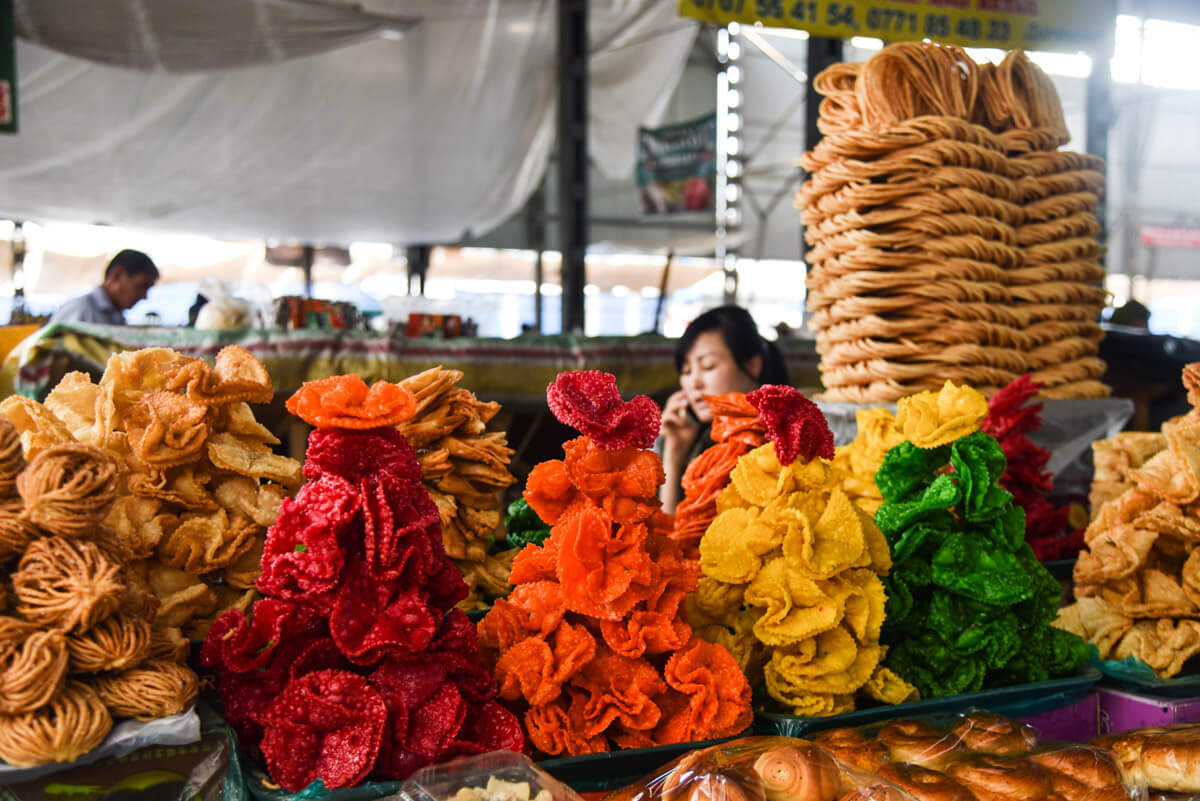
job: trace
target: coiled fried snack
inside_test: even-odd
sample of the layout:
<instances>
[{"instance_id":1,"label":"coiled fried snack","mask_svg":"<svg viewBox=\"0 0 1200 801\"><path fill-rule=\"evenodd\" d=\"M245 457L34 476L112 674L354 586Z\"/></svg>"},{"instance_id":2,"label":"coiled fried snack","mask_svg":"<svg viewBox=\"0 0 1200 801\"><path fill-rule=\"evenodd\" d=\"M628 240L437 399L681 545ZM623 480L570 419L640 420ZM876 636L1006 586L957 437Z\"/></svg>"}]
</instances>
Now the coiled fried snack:
<instances>
[{"instance_id":1,"label":"coiled fried snack","mask_svg":"<svg viewBox=\"0 0 1200 801\"><path fill-rule=\"evenodd\" d=\"M23 506L19 498L7 498L0 501L0 562L4 561L11 557L22 553L29 544L38 534L37 528L27 520L22 517Z\"/></svg>"},{"instance_id":2,"label":"coiled fried snack","mask_svg":"<svg viewBox=\"0 0 1200 801\"><path fill-rule=\"evenodd\" d=\"M70 658L69 662L71 673L87 673L124 670L140 663L148 657L151 645L151 628L148 621L118 612L106 618L85 633L67 638L66 645Z\"/></svg>"},{"instance_id":3,"label":"coiled fried snack","mask_svg":"<svg viewBox=\"0 0 1200 801\"><path fill-rule=\"evenodd\" d=\"M36 540L29 545L12 578L17 610L23 618L40 626L71 632L84 632L114 612L120 603L126 589L119 566L106 557L96 545L87 541L50 537Z\"/></svg>"},{"instance_id":4,"label":"coiled fried snack","mask_svg":"<svg viewBox=\"0 0 1200 801\"><path fill-rule=\"evenodd\" d=\"M105 515L116 497L118 466L113 458L97 448L80 444L54 446L39 453L17 479L17 488L25 504L24 516L48 533L66 538L79 537L89 533Z\"/></svg>"},{"instance_id":5,"label":"coiled fried snack","mask_svg":"<svg viewBox=\"0 0 1200 801\"><path fill-rule=\"evenodd\" d=\"M58 693L49 703L35 711L13 716L0 716L0 759L12 766L29 767L54 762L70 762L98 746L112 728L112 717L94 690L79 682L69 680L62 692Z\"/></svg>"},{"instance_id":6,"label":"coiled fried snack","mask_svg":"<svg viewBox=\"0 0 1200 801\"><path fill-rule=\"evenodd\" d=\"M92 685L108 709L118 717L132 717L142 721L152 720L180 713L193 701L198 693L198 679L191 670L173 662L150 660L138 667L120 673L96 676L92 680Z\"/></svg>"},{"instance_id":7,"label":"coiled fried snack","mask_svg":"<svg viewBox=\"0 0 1200 801\"><path fill-rule=\"evenodd\" d=\"M55 631L41 631L31 624L9 617L0 617L0 715L14 715L32 711L48 703L64 684L67 670L67 649L62 633Z\"/></svg>"},{"instance_id":8,"label":"coiled fried snack","mask_svg":"<svg viewBox=\"0 0 1200 801\"><path fill-rule=\"evenodd\" d=\"M25 466L19 431L7 418L0 417L0 497L11 495L16 485L16 481Z\"/></svg>"},{"instance_id":9,"label":"coiled fried snack","mask_svg":"<svg viewBox=\"0 0 1200 801\"><path fill-rule=\"evenodd\" d=\"M179 627L165 627L155 626L151 632L149 652L147 658L151 660L173 662L179 664L185 664L190 651L190 643Z\"/></svg>"}]
</instances>

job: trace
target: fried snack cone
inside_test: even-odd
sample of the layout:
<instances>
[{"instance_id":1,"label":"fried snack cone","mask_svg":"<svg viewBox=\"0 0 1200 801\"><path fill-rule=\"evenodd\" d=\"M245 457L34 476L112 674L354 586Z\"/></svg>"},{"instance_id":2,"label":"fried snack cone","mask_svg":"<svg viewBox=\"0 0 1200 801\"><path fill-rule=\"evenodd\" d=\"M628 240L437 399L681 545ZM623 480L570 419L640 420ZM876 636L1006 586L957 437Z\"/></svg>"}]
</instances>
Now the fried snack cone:
<instances>
[{"instance_id":1,"label":"fried snack cone","mask_svg":"<svg viewBox=\"0 0 1200 801\"><path fill-rule=\"evenodd\" d=\"M29 767L54 762L71 762L99 745L111 730L113 723L111 716L94 691L82 683L72 681L47 704L34 711L11 716L0 716L0 760L16 767Z\"/></svg>"},{"instance_id":2,"label":"fried snack cone","mask_svg":"<svg viewBox=\"0 0 1200 801\"><path fill-rule=\"evenodd\" d=\"M503 433L486 433L486 425L499 411L499 404L480 402L473 394L457 385L464 373L436 367L400 382L416 399L414 416L396 426L417 452L424 483L438 506L443 532L443 546L459 567L471 591L462 604L463 609L487 608L491 599L508 592L506 566L488 556L494 544L502 536L499 492L516 481L507 467L513 454Z\"/></svg>"},{"instance_id":3,"label":"fried snack cone","mask_svg":"<svg viewBox=\"0 0 1200 801\"><path fill-rule=\"evenodd\" d=\"M261 752L273 781L295 793L319 779L327 789L355 786L370 776L402 780L421 767L468 753L525 748L517 717L493 701L497 687L480 660L476 630L462 611L453 608L469 591L445 550L439 509L422 484L417 456L397 427L420 407L416 395L397 384L365 386L357 376L340 376L305 386L288 403L318 428L310 435L304 468L306 482L292 499L285 499L264 543L256 592L225 589L212 601L229 610L190 625L207 628L200 661L215 673L228 719L245 743ZM156 663L152 675L134 679L128 674L97 686L108 704L133 714L141 682L160 683L170 668ZM154 655L169 659L177 636L168 630L152 634ZM186 597L195 578L182 570L163 575ZM243 577L247 566L235 562L225 575ZM176 622L159 617L160 628Z\"/></svg>"},{"instance_id":4,"label":"fried snack cone","mask_svg":"<svg viewBox=\"0 0 1200 801\"><path fill-rule=\"evenodd\" d=\"M683 598L697 586L696 562L685 559L671 533L671 518L660 511L656 491L664 479L660 459L648 449L659 428L659 408L647 397L622 402L613 376L594 372L563 373L548 390L548 403L556 418L586 434L564 445L565 458L536 466L523 494L531 509L552 529L541 545L529 544L513 559L510 596L498 600L480 625L480 637L500 685L500 698L524 713L525 728L533 748L548 755L571 755L735 735L750 722L750 687L726 648L697 638L683 616Z\"/></svg>"},{"instance_id":5,"label":"fried snack cone","mask_svg":"<svg viewBox=\"0 0 1200 801\"><path fill-rule=\"evenodd\" d=\"M1075 566L1075 603L1062 609L1054 625L1088 639L1099 649L1101 658L1120 660L1133 657L1148 665L1162 679L1180 674L1186 661L1199 652L1200 622L1200 513L1195 490L1200 483L1200 409L1194 407L1184 416L1167 422L1160 433L1127 433L1109 441L1094 443L1098 483L1113 485L1124 491L1093 509L1093 520L1084 533L1085 546ZM1187 365L1182 378L1190 403L1200 399L1200 365Z\"/></svg>"},{"instance_id":6,"label":"fried snack cone","mask_svg":"<svg viewBox=\"0 0 1200 801\"><path fill-rule=\"evenodd\" d=\"M1025 514L1000 484L1008 465L998 441L978 428L988 413L987 402L976 390L947 383L938 393L928 392L900 400L896 423L906 440L889 450L875 480L885 500L874 517L889 543L895 565L886 580L888 602L881 640L888 648L884 664L895 674L918 687L925 698L978 691L982 687L1038 682L1071 672L1088 659L1088 647L1079 638L1048 626L1058 608L1060 585L1038 561L1025 539Z\"/></svg>"}]
</instances>

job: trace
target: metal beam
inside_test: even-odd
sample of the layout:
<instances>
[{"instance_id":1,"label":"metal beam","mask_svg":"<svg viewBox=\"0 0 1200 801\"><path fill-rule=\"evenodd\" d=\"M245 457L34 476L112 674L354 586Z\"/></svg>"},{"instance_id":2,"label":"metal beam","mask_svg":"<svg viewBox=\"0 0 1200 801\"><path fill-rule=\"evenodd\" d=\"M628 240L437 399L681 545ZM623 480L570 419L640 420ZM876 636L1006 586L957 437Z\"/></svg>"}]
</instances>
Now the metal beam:
<instances>
[{"instance_id":1,"label":"metal beam","mask_svg":"<svg viewBox=\"0 0 1200 801\"><path fill-rule=\"evenodd\" d=\"M1088 153L1108 160L1109 136L1114 119L1111 72L1109 67L1114 51L1114 31L1110 25L1110 33L1092 54L1093 66L1086 84L1086 139L1085 146ZM1100 242L1107 242L1109 231L1107 216L1107 190L1100 194L1096 216L1101 227ZM1107 169L1105 173L1107 184Z\"/></svg>"},{"instance_id":2,"label":"metal beam","mask_svg":"<svg viewBox=\"0 0 1200 801\"><path fill-rule=\"evenodd\" d=\"M537 334L543 333L543 304L541 291L544 278L543 257L546 245L546 237L545 178L526 203L526 245L536 253L534 276L534 324Z\"/></svg>"},{"instance_id":3,"label":"metal beam","mask_svg":"<svg viewBox=\"0 0 1200 801\"><path fill-rule=\"evenodd\" d=\"M558 24L558 184L560 245L562 252L562 333L582 333L584 329L584 288L586 284L585 260L588 235L588 0L557 0Z\"/></svg>"},{"instance_id":4,"label":"metal beam","mask_svg":"<svg viewBox=\"0 0 1200 801\"><path fill-rule=\"evenodd\" d=\"M810 36L807 41L806 70L808 78L805 89L805 150L812 150L820 140L822 136L818 127L820 97L813 84L813 79L826 68L844 60L844 40L823 37ZM800 254L802 259L807 249L803 233L803 226L801 226L800 245Z\"/></svg>"}]
</instances>

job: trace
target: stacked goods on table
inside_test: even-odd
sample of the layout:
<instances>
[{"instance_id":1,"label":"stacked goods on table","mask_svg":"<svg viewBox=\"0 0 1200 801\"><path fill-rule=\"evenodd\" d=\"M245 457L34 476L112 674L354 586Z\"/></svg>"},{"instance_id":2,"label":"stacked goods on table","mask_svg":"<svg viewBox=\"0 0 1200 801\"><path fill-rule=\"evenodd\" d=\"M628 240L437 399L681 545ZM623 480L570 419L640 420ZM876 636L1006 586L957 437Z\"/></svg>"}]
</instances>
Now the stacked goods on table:
<instances>
[{"instance_id":1,"label":"stacked goods on table","mask_svg":"<svg viewBox=\"0 0 1200 801\"><path fill-rule=\"evenodd\" d=\"M1100 159L1056 151L1069 138L1052 82L1018 50L997 66L977 64L959 48L928 43L900 43L886 48L864 64L839 64L818 75L815 84L824 95L818 124L825 137L802 161L810 176L796 197L806 227L809 303L827 401L889 402L950 380L975 386L988 395L1029 371L1046 398L1101 397L1110 390L1098 381L1105 367L1097 357L1104 290L1092 284L1104 278L1095 214L1103 181Z\"/></svg>"},{"instance_id":2,"label":"stacked goods on table","mask_svg":"<svg viewBox=\"0 0 1200 801\"><path fill-rule=\"evenodd\" d=\"M214 366L167 349L149 349L112 355L98 385L82 373L69 373L49 394L44 405L14 395L0 404L0 412L16 424L29 455L51 445L82 443L101 449L120 464L117 495L100 528L101 537L125 569L131 593L156 604L155 625L168 639L181 640L180 628L194 639L202 639L209 625L229 608L246 608L257 597L254 590L266 527L275 521L282 501L301 481L301 464L271 452L279 440L256 421L248 403L270 401L274 392L265 367L246 350L234 345L219 352Z\"/></svg>"},{"instance_id":3,"label":"stacked goods on table","mask_svg":"<svg viewBox=\"0 0 1200 801\"><path fill-rule=\"evenodd\" d=\"M1094 470L1089 496L1093 521L1106 503L1117 499L1135 486L1131 474L1156 455L1167 448L1167 438L1162 432L1121 432L1111 439L1094 441L1092 445Z\"/></svg>"},{"instance_id":4,"label":"stacked goods on table","mask_svg":"<svg viewBox=\"0 0 1200 801\"><path fill-rule=\"evenodd\" d=\"M690 752L663 767L646 779L610 794L605 801L865 801L1115 801L1144 797L1144 787L1134 775L1123 776L1118 759L1103 747L1064 745L1042 741L1030 726L985 713L972 713L943 721L904 720L858 729L836 729L817 736L813 741L784 737L755 737L733 741Z\"/></svg>"},{"instance_id":5,"label":"stacked goods on table","mask_svg":"<svg viewBox=\"0 0 1200 801\"><path fill-rule=\"evenodd\" d=\"M1027 435L1041 427L1043 403L1029 403L1041 387L1026 374L998 392L989 400L987 414L980 424L980 430L996 439L1006 459L1006 467L998 485L1013 494L1013 502L1025 512L1025 536L1040 562L1072 555L1082 546L1082 532L1067 532L1068 508L1054 506L1045 496L1054 483L1046 467L1051 455L1048 450L1033 443ZM844 489L861 508L874 514L884 500L875 479L888 451L906 439L895 418L885 407L857 411L858 430L854 441L837 449L834 465L842 474Z\"/></svg>"},{"instance_id":6,"label":"stacked goods on table","mask_svg":"<svg viewBox=\"0 0 1200 801\"><path fill-rule=\"evenodd\" d=\"M266 596L245 612L233 609L211 626L201 655L204 665L217 671L226 717L250 746L257 746L275 783L295 792L320 779L326 788L353 786L370 776L401 780L420 767L462 755L525 747L518 720L493 700L497 687L479 659L475 628L455 605L467 595L467 586L444 550L437 508L422 484L416 455L395 426L412 417L418 401L400 385L380 382L369 388L355 375L308 382L289 400L288 409L318 429L310 435L304 470L306 481L294 500L285 500L278 521L268 530L258 587Z\"/></svg>"},{"instance_id":7,"label":"stacked goods on table","mask_svg":"<svg viewBox=\"0 0 1200 801\"><path fill-rule=\"evenodd\" d=\"M180 663L188 650L160 629L152 629L154 601L133 591L111 534L102 530L120 487L120 463L109 454L88 444L47 442L32 432L28 464L23 456L20 433L6 418L0 420L0 569L11 583L0 596L0 762L23 767L74 760L101 744L117 718L155 719L181 713L197 695L197 678Z\"/></svg>"},{"instance_id":8,"label":"stacked goods on table","mask_svg":"<svg viewBox=\"0 0 1200 801\"><path fill-rule=\"evenodd\" d=\"M689 609L691 619L708 633L718 626L730 632L739 660L754 684L764 683L770 696L795 715L826 716L854 710L856 692L886 703L899 703L915 697L917 691L881 664L886 651L879 643L886 598L881 577L891 568L888 544L875 524L843 491L830 461L834 456L833 435L817 406L791 387L766 386L747 395L771 441L741 456L716 504L717 515L700 541L700 564L704 575Z\"/></svg>"},{"instance_id":9,"label":"stacked goods on table","mask_svg":"<svg viewBox=\"0 0 1200 801\"><path fill-rule=\"evenodd\" d=\"M585 434L564 444L565 458L539 464L529 476L524 497L552 531L541 545L527 545L513 560L511 595L498 601L479 625L480 638L500 685L500 697L522 715L531 746L542 754L567 756L728 736L744 730L751 722L750 687L728 650L697 638L683 616L684 597L696 587L697 569L671 537L671 518L661 512L657 492L664 479L660 459L648 449L658 433L660 412L645 395L624 403L612 375L596 372L562 373L548 389L549 408L559 420Z\"/></svg>"},{"instance_id":10,"label":"stacked goods on table","mask_svg":"<svg viewBox=\"0 0 1200 801\"><path fill-rule=\"evenodd\" d=\"M896 423L906 440L888 451L875 480L885 500L874 517L887 539L894 565L885 579L888 601L881 640L890 647L885 664L903 679L917 686L925 698L974 692L984 687L1036 682L1072 672L1089 659L1089 647L1078 637L1050 626L1058 608L1061 586L1039 562L1025 539L1025 514L999 482L1007 469L1004 451L993 437L977 429L989 410L983 395L968 387L956 387L948 382L939 393L926 392L900 400Z\"/></svg>"},{"instance_id":11,"label":"stacked goods on table","mask_svg":"<svg viewBox=\"0 0 1200 801\"><path fill-rule=\"evenodd\" d=\"M688 558L698 558L698 544L717 513L717 499L728 483L730 474L742 456L765 442L765 430L758 418L757 411L742 393L730 393L719 396L706 396L713 414L711 437L715 444L704 451L689 463L682 478L682 486L685 496L676 509L674 535Z\"/></svg>"},{"instance_id":12,"label":"stacked goods on table","mask_svg":"<svg viewBox=\"0 0 1200 801\"><path fill-rule=\"evenodd\" d=\"M1162 426L1167 447L1127 474L1133 485L1117 498L1104 503L1085 532L1086 549L1080 555L1074 569L1075 603L1061 610L1057 624L1090 640L1098 647L1101 657L1119 660L1134 657L1149 665L1161 679L1179 675L1188 659L1200 652L1200 414L1200 363L1186 366L1182 378L1193 408L1187 415Z\"/></svg>"},{"instance_id":13,"label":"stacked goods on table","mask_svg":"<svg viewBox=\"0 0 1200 801\"><path fill-rule=\"evenodd\" d=\"M489 553L502 524L500 491L516 482L508 467L513 452L508 446L504 432L487 433L486 426L500 410L499 403L481 403L472 392L457 386L463 372L436 367L400 382L417 398L416 414L398 427L417 452L426 488L438 507L446 552L461 570L472 594L464 601L464 609L486 606L488 600L508 593L507 579L514 552L493 555Z\"/></svg>"}]
</instances>

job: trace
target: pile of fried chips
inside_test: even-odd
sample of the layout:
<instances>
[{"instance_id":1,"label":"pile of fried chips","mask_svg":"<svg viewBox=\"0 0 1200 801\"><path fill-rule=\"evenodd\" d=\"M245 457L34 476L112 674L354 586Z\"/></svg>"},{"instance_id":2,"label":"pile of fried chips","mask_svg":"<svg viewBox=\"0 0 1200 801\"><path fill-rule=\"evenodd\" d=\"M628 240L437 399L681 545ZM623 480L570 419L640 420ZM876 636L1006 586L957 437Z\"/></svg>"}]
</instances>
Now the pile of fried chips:
<instances>
[{"instance_id":1,"label":"pile of fried chips","mask_svg":"<svg viewBox=\"0 0 1200 801\"><path fill-rule=\"evenodd\" d=\"M539 464L530 475L523 497L552 530L541 546L529 543L514 559L509 598L498 600L479 626L481 642L494 665L502 699L523 713L526 732L534 750L547 755L573 755L729 736L744 730L752 719L749 684L726 649L697 638L683 616L684 598L696 587L696 562L685 559L671 535L672 519L660 511L657 490L664 480L660 459L648 449L659 429L659 409L645 398L622 402L612 375L596 372L562 373L548 391L549 406L558 419L588 434L564 444L565 458Z\"/></svg>"},{"instance_id":2,"label":"pile of fried chips","mask_svg":"<svg viewBox=\"0 0 1200 801\"><path fill-rule=\"evenodd\" d=\"M708 622L702 632L728 645L756 683L760 664L768 693L782 706L799 716L826 716L853 710L857 691L889 704L911 699L916 691L881 665L885 650L879 642L886 598L880 578L891 566L887 543L876 525L845 494L830 460L834 457L832 433L817 406L791 387L765 387L746 396L759 413L771 441L741 457L731 475L731 482L716 501L717 514L700 543L700 562L704 575L689 609L693 622Z\"/></svg>"},{"instance_id":3,"label":"pile of fried chips","mask_svg":"<svg viewBox=\"0 0 1200 801\"><path fill-rule=\"evenodd\" d=\"M439 510L446 552L461 570L471 592L462 606L469 609L485 607L494 598L508 593L508 576L515 551L497 554L488 553L501 528L501 491L516 482L508 467L513 453L503 432L487 432L487 424L501 411L499 403L479 401L473 393L457 385L464 373L436 367L400 382L416 397L415 415L398 426L418 455L425 485Z\"/></svg>"},{"instance_id":4,"label":"pile of fried chips","mask_svg":"<svg viewBox=\"0 0 1200 801\"><path fill-rule=\"evenodd\" d=\"M837 448L833 463L841 478L843 491L863 510L873 516L883 502L883 498L875 482L875 477L889 450L904 441L904 437L895 423L895 417L887 408L861 409L856 412L857 431L854 441Z\"/></svg>"},{"instance_id":5,"label":"pile of fried chips","mask_svg":"<svg viewBox=\"0 0 1200 801\"><path fill-rule=\"evenodd\" d=\"M1153 457L1168 447L1167 437L1162 432L1140 432L1128 431L1119 433L1113 439L1099 440L1092 443L1094 471L1089 497L1092 520L1098 515L1105 504L1119 498L1136 485L1131 475Z\"/></svg>"},{"instance_id":6,"label":"pile of fried chips","mask_svg":"<svg viewBox=\"0 0 1200 801\"><path fill-rule=\"evenodd\" d=\"M1076 603L1063 609L1056 624L1097 644L1103 658L1122 660L1133 656L1150 666L1162 679L1180 674L1186 661L1200 652L1200 364L1190 364L1182 374L1193 408L1188 414L1162 426L1167 446L1127 474L1133 485L1114 500L1104 503L1085 532L1086 549L1079 555L1074 572ZM1155 438L1143 435L1133 442L1147 445L1133 450L1134 459L1140 459L1157 443ZM1117 451L1097 448L1096 454Z\"/></svg>"},{"instance_id":7,"label":"pile of fried chips","mask_svg":"<svg viewBox=\"0 0 1200 801\"><path fill-rule=\"evenodd\" d=\"M6 416L0 417L0 569L10 586L0 595L0 761L18 767L73 761L97 746L111 730L114 718L158 719L182 712L198 694L198 679L181 663L186 653L178 648L179 633L154 627L155 601L132 586L121 549L106 526L115 503L121 503L121 460L100 448L78 443L44 407L24 401L6 404ZM23 455L22 434L32 444ZM9 420L14 417L23 425L21 431Z\"/></svg>"},{"instance_id":8,"label":"pile of fried chips","mask_svg":"<svg viewBox=\"0 0 1200 801\"><path fill-rule=\"evenodd\" d=\"M887 539L894 564L886 580L888 598L882 638L889 647L886 664L897 674L918 687L924 697L939 697L977 691L983 687L1037 682L1068 673L1088 659L1088 648L1082 640L1050 626L1058 607L1061 587L1037 559L1025 539L1025 514L1000 483L1008 464L996 439L977 429L989 411L982 394L947 382L939 393L927 392L900 400L896 423L907 440L889 450L875 480L885 500L874 517Z\"/></svg>"},{"instance_id":9,"label":"pile of fried chips","mask_svg":"<svg viewBox=\"0 0 1200 801\"><path fill-rule=\"evenodd\" d=\"M256 420L249 404L272 400L273 388L265 367L245 349L234 345L219 352L214 365L160 347L112 355L98 385L81 372L68 374L41 405L24 398L8 398L0 407L21 432L26 448L34 453L53 443L80 442L102 449L122 466L117 496L101 528L105 540L122 561L136 594L157 597L156 627L167 629L183 628L192 639L202 639L210 623L230 608L246 608L257 597L254 590L265 530L277 517L281 503L302 481L300 462L274 454L272 447L280 441Z\"/></svg>"},{"instance_id":10,"label":"pile of fried chips","mask_svg":"<svg viewBox=\"0 0 1200 801\"><path fill-rule=\"evenodd\" d=\"M459 756L506 749L521 751L525 742L517 717L493 700L497 686L480 659L476 629L455 605L468 594L465 583L444 549L437 507L423 486L416 454L396 428L419 405L416 397L399 385L378 383L368 389L358 376L340 376L304 384L287 406L317 428L310 436L304 468L306 482L294 498L284 502L277 522L268 530L257 587L267 596L246 610L231 610L211 627L202 649L202 664L216 671L227 717L247 746L259 748L272 779L288 791L301 791L319 778L327 789L354 786L369 777L404 779L420 767Z\"/></svg>"}]
</instances>

